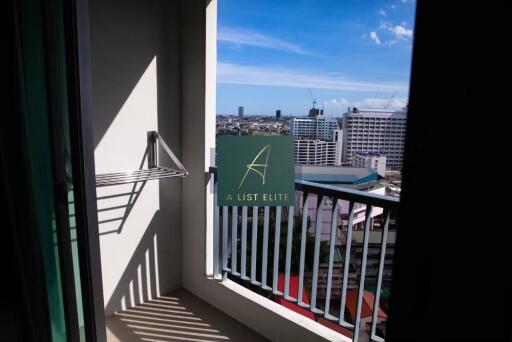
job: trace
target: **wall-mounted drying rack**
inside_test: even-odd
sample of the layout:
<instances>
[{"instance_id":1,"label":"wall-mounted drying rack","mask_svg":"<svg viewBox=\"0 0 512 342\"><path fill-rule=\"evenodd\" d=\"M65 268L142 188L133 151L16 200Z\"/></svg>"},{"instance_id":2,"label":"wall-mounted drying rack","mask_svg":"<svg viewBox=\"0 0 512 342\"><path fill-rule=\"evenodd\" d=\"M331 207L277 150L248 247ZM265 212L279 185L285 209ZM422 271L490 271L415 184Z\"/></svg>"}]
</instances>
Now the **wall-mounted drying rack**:
<instances>
[{"instance_id":1,"label":"wall-mounted drying rack","mask_svg":"<svg viewBox=\"0 0 512 342\"><path fill-rule=\"evenodd\" d=\"M189 173L177 158L158 132L154 131L149 131L147 134L147 146L144 159L147 155L148 168L130 171L102 174L96 175L96 186L100 187L124 184L140 182L157 179L173 177L186 177ZM171 168L158 165L157 144L159 144L172 160L176 167L177 168Z\"/></svg>"}]
</instances>

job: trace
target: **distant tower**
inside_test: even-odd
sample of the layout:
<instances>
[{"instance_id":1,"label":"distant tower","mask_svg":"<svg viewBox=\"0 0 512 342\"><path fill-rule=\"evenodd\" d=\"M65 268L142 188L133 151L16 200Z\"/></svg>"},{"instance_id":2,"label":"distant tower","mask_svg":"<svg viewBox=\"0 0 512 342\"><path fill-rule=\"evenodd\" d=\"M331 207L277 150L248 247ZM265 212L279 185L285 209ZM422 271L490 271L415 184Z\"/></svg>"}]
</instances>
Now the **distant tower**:
<instances>
[{"instance_id":1,"label":"distant tower","mask_svg":"<svg viewBox=\"0 0 512 342\"><path fill-rule=\"evenodd\" d=\"M281 110L277 109L279 110L276 110L276 119L280 119L281 117Z\"/></svg>"},{"instance_id":2,"label":"distant tower","mask_svg":"<svg viewBox=\"0 0 512 342\"><path fill-rule=\"evenodd\" d=\"M243 118L244 114L244 108L243 106L239 106L238 109L238 116L239 118Z\"/></svg>"}]
</instances>

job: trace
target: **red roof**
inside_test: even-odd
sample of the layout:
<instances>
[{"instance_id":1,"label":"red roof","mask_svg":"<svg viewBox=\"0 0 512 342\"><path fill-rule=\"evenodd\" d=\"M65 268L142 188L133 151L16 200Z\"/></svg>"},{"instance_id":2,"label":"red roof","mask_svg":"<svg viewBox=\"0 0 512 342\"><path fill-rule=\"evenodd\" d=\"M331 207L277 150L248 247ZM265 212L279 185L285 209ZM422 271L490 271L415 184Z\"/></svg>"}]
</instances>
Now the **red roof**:
<instances>
[{"instance_id":1,"label":"red roof","mask_svg":"<svg viewBox=\"0 0 512 342\"><path fill-rule=\"evenodd\" d=\"M365 290L363 293L363 298L361 312L361 318L371 317L373 314L373 308L375 300L375 297L373 293ZM358 294L358 290L351 290L346 292L346 306L352 318L355 319L356 315L357 302ZM379 307L378 317L383 319L387 319L387 314Z\"/></svg>"},{"instance_id":2,"label":"red roof","mask_svg":"<svg viewBox=\"0 0 512 342\"><path fill-rule=\"evenodd\" d=\"M279 296L274 296L273 300L281 305L286 307L291 310L311 319L315 320L314 314L310 311L295 304L290 302ZM295 274L294 276L290 275L289 294L292 298L297 298L298 294L299 277ZM278 285L277 287L279 291L284 293L284 282L285 276L281 272L278 276ZM310 303L309 298L305 290L303 288L303 295L302 302L308 304Z\"/></svg>"}]
</instances>

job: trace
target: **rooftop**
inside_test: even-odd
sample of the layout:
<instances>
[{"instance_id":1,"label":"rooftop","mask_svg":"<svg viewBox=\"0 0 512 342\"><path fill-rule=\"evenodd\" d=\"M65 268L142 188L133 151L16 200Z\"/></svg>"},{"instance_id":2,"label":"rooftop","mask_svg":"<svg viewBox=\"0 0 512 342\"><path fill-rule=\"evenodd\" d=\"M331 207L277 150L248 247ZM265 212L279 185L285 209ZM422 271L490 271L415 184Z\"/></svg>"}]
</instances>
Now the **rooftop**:
<instances>
[{"instance_id":1,"label":"rooftop","mask_svg":"<svg viewBox=\"0 0 512 342\"><path fill-rule=\"evenodd\" d=\"M373 309L375 298L374 294L372 292L364 290L363 295L363 304L361 308L361 317L362 319L373 316ZM346 305L347 309L352 317L356 316L357 301L358 295L358 289L354 290L347 291L346 298ZM383 319L387 319L387 314L379 307L378 317Z\"/></svg>"},{"instance_id":2,"label":"rooftop","mask_svg":"<svg viewBox=\"0 0 512 342\"><path fill-rule=\"evenodd\" d=\"M298 179L314 182L325 184L341 184L356 185L376 181L382 178L376 171L371 168L360 168L354 167L332 166L304 165L296 165L295 170L295 177Z\"/></svg>"},{"instance_id":3,"label":"rooftop","mask_svg":"<svg viewBox=\"0 0 512 342\"><path fill-rule=\"evenodd\" d=\"M372 115L385 117L398 116L406 116L407 112L406 109L397 109L399 110L391 109L362 109L351 107L349 107L344 115L356 116L359 115L366 115L370 114Z\"/></svg>"}]
</instances>

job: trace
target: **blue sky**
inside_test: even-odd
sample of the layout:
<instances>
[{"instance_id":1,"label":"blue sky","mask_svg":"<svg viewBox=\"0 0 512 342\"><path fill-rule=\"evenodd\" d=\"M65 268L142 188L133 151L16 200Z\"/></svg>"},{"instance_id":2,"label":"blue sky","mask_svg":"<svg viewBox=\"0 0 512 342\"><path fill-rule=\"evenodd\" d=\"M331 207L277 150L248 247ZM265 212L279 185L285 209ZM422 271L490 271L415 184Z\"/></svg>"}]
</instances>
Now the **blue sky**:
<instances>
[{"instance_id":1,"label":"blue sky","mask_svg":"<svg viewBox=\"0 0 512 342\"><path fill-rule=\"evenodd\" d=\"M341 115L349 105L372 108L382 107L397 108L406 104L409 84L415 4L413 0L373 1L310 0L218 0L218 59L217 82L217 114L236 114L238 105L243 105L247 114L273 115L276 109L281 109L284 115L305 115L313 102L307 88L311 89L319 107L324 106L327 115Z\"/></svg>"}]
</instances>

